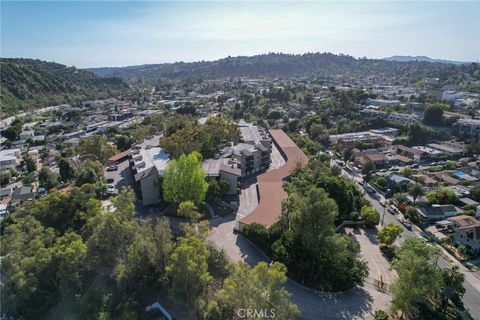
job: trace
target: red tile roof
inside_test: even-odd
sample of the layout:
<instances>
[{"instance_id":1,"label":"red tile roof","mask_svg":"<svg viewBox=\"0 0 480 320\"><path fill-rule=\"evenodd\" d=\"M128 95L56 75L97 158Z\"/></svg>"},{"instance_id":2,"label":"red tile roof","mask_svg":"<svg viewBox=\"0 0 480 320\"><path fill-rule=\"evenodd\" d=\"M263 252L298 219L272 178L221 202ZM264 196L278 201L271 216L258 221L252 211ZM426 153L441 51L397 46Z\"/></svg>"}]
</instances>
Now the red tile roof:
<instances>
[{"instance_id":1,"label":"red tile roof","mask_svg":"<svg viewBox=\"0 0 480 320\"><path fill-rule=\"evenodd\" d=\"M268 228L279 220L282 210L281 206L282 200L286 198L287 194L283 189L283 180L291 174L298 164L305 166L308 162L308 158L302 150L287 136L283 130L277 129L271 129L269 132L278 148L286 159L286 163L280 168L263 173L257 177L259 196L259 203L257 207L251 214L240 220L240 223L245 224L258 223L263 225Z\"/></svg>"},{"instance_id":2,"label":"red tile roof","mask_svg":"<svg viewBox=\"0 0 480 320\"><path fill-rule=\"evenodd\" d=\"M117 161L123 160L123 159L128 157L130 154L130 149L129 149L125 151L124 151L113 156L108 159L108 162L111 163L115 163Z\"/></svg>"}]
</instances>

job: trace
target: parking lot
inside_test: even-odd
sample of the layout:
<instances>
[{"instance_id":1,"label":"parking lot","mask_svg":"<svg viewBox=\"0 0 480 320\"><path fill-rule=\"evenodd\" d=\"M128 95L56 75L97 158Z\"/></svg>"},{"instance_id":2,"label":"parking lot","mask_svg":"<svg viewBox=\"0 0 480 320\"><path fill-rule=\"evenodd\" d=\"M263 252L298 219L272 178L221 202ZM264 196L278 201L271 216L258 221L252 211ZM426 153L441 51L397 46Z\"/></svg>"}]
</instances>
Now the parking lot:
<instances>
[{"instance_id":1,"label":"parking lot","mask_svg":"<svg viewBox=\"0 0 480 320\"><path fill-rule=\"evenodd\" d=\"M117 191L120 191L123 187L128 186L133 186L133 177L130 170L129 165L129 160L124 161L119 163L116 171L105 171L105 177L108 183L113 183Z\"/></svg>"}]
</instances>

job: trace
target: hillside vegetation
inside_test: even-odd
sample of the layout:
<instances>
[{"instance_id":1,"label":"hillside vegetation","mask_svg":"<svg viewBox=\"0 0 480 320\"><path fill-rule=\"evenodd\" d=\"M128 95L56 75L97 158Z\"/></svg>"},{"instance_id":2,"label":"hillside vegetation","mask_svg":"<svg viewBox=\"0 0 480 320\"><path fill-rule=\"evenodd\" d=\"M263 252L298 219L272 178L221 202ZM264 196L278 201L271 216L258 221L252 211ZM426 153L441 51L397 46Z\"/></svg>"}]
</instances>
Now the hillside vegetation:
<instances>
[{"instance_id":1,"label":"hillside vegetation","mask_svg":"<svg viewBox=\"0 0 480 320\"><path fill-rule=\"evenodd\" d=\"M480 65L475 63L462 65L416 61L403 62L371 59L357 59L350 56L327 53L312 53L299 55L271 53L248 57L229 57L214 61L204 61L187 63L181 62L162 64L156 64L111 68L93 68L89 70L101 76L117 76L132 81L157 81L161 79L179 79L195 77L210 79L218 78L244 76L249 77L307 77L311 76L322 77L332 77L343 76L356 77L371 76L381 79L388 79L402 83L415 83L420 79L430 77L439 78L447 84L460 84L466 86L470 86L472 82L480 80Z\"/></svg>"},{"instance_id":2,"label":"hillside vegetation","mask_svg":"<svg viewBox=\"0 0 480 320\"><path fill-rule=\"evenodd\" d=\"M91 72L73 67L68 67L64 65L56 63L30 59L20 59L2 58L0 61L1 81L0 106L2 115L14 114L19 111L23 111L33 107L43 107L56 104L65 103L72 103L84 99L108 97L112 94L128 88L128 86L125 81L119 78L109 78L101 77Z\"/></svg>"}]
</instances>

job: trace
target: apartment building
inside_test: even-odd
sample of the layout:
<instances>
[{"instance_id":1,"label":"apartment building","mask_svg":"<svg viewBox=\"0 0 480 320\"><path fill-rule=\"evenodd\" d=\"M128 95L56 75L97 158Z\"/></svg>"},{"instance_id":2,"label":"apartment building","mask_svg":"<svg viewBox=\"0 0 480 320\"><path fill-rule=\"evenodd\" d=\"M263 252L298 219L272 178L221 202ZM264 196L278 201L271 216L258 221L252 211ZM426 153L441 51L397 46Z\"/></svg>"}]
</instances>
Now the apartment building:
<instances>
[{"instance_id":1,"label":"apartment building","mask_svg":"<svg viewBox=\"0 0 480 320\"><path fill-rule=\"evenodd\" d=\"M160 136L157 135L153 137L145 140L138 144L133 145L130 152L130 166L134 179L134 187L138 198L144 206L146 206L160 203L161 199L159 180L163 175L163 173L169 161L169 156L159 145Z\"/></svg>"},{"instance_id":2,"label":"apartment building","mask_svg":"<svg viewBox=\"0 0 480 320\"><path fill-rule=\"evenodd\" d=\"M379 117L392 121L400 122L404 123L411 122L415 122L420 121L420 119L418 115L411 113L413 114L408 114L393 112L389 113L385 111L378 110L371 108L366 108L362 110L359 112L366 116L373 117Z\"/></svg>"},{"instance_id":3,"label":"apartment building","mask_svg":"<svg viewBox=\"0 0 480 320\"><path fill-rule=\"evenodd\" d=\"M465 143L452 140L450 141L443 141L439 143L435 143L427 144L427 147L440 151L443 154L452 157L458 157L462 156L467 153L468 149Z\"/></svg>"},{"instance_id":4,"label":"apartment building","mask_svg":"<svg viewBox=\"0 0 480 320\"><path fill-rule=\"evenodd\" d=\"M226 194L237 194L238 190L238 181L241 176L241 170L237 166L235 162L228 158L221 158L219 159L208 159L203 162L202 166L206 173L208 180L215 179L221 179L227 181L230 187Z\"/></svg>"},{"instance_id":5,"label":"apartment building","mask_svg":"<svg viewBox=\"0 0 480 320\"><path fill-rule=\"evenodd\" d=\"M460 136L473 137L478 137L480 133L480 120L478 119L458 119L455 125L457 129Z\"/></svg>"},{"instance_id":6,"label":"apartment building","mask_svg":"<svg viewBox=\"0 0 480 320\"><path fill-rule=\"evenodd\" d=\"M231 157L236 165L239 170L240 168L241 176L245 177L268 169L270 162L270 156L271 150L267 148L261 144L253 145L245 143L239 143L231 148Z\"/></svg>"},{"instance_id":7,"label":"apartment building","mask_svg":"<svg viewBox=\"0 0 480 320\"><path fill-rule=\"evenodd\" d=\"M261 127L253 125L254 124L244 122L240 122L239 126L241 135L241 139L243 143L254 145L258 145L259 144L263 145L267 149L271 150L272 146L272 140L267 131L267 130Z\"/></svg>"},{"instance_id":8,"label":"apartment building","mask_svg":"<svg viewBox=\"0 0 480 320\"><path fill-rule=\"evenodd\" d=\"M383 145L385 140L381 135L377 134L367 131L363 132L345 133L344 134L330 135L329 139L332 145L338 144L343 147L353 146L357 143L365 142L367 143L371 142L371 143Z\"/></svg>"},{"instance_id":9,"label":"apartment building","mask_svg":"<svg viewBox=\"0 0 480 320\"><path fill-rule=\"evenodd\" d=\"M263 128L241 120L239 125L241 136L241 143L226 149L226 153L222 157L230 157L232 162L240 171L241 177L245 177L268 169L270 162L270 158L272 146L272 140L267 131Z\"/></svg>"},{"instance_id":10,"label":"apartment building","mask_svg":"<svg viewBox=\"0 0 480 320\"><path fill-rule=\"evenodd\" d=\"M425 151L423 150L402 145L394 145L390 147L391 151L391 152L407 157L416 161L421 161L425 160L429 158L429 154Z\"/></svg>"},{"instance_id":11,"label":"apartment building","mask_svg":"<svg viewBox=\"0 0 480 320\"><path fill-rule=\"evenodd\" d=\"M20 149L3 149L5 150L0 150L0 172L4 172L9 170L11 169L15 169L20 163L21 152Z\"/></svg>"}]
</instances>

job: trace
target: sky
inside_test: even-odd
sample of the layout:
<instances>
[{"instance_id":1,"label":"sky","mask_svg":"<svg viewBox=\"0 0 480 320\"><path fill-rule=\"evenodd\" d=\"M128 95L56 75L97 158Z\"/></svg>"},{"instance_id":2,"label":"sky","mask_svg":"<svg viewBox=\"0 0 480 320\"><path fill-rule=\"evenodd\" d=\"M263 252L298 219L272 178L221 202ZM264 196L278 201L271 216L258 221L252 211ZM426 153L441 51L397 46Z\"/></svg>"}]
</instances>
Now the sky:
<instances>
[{"instance_id":1,"label":"sky","mask_svg":"<svg viewBox=\"0 0 480 320\"><path fill-rule=\"evenodd\" d=\"M356 57L380 58L395 55L423 55L437 58L461 61L480 61L480 1L461 2L407 1L363 1L257 2L214 1L177 2L159 1L142 2L136 1L70 1L56 2L38 1L34 2L2 0L0 4L1 13L0 52L1 57L17 57L34 58L82 67L120 66L183 61L214 60L228 56L251 55L273 52L295 53L318 52L344 53Z\"/></svg>"}]
</instances>

